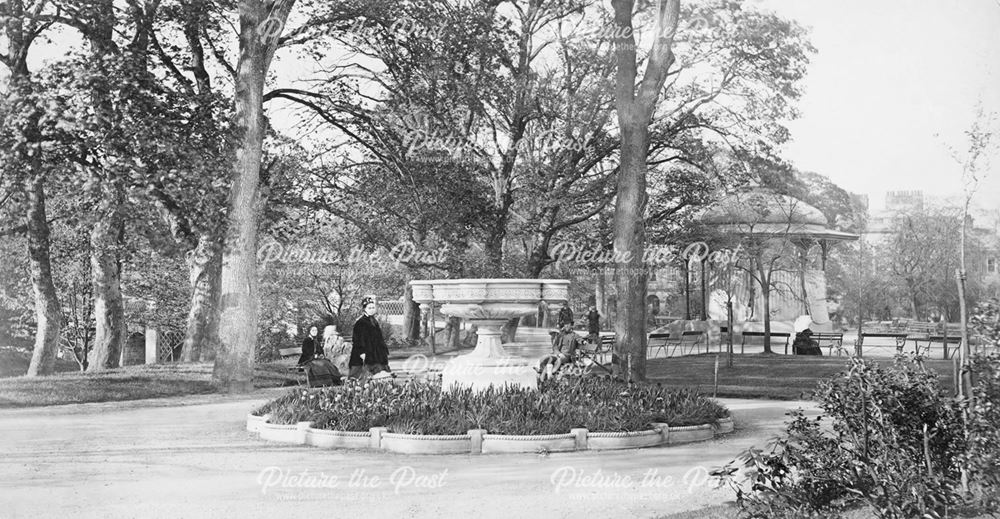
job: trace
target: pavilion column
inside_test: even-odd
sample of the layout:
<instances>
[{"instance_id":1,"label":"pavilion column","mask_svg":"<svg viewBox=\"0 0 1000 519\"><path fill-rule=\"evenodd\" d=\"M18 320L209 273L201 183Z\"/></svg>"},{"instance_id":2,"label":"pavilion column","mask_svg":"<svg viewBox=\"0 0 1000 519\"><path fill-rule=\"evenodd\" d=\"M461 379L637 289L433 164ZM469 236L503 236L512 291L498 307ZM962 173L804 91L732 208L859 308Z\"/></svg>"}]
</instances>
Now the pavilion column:
<instances>
[{"instance_id":1,"label":"pavilion column","mask_svg":"<svg viewBox=\"0 0 1000 519\"><path fill-rule=\"evenodd\" d=\"M708 321L708 303L707 286L706 265L707 261L704 259L700 259L701 267L701 281L702 303L702 319Z\"/></svg>"},{"instance_id":2,"label":"pavilion column","mask_svg":"<svg viewBox=\"0 0 1000 519\"><path fill-rule=\"evenodd\" d=\"M156 364L158 361L158 331L156 328L146 326L144 337L145 341L145 364Z\"/></svg>"}]
</instances>

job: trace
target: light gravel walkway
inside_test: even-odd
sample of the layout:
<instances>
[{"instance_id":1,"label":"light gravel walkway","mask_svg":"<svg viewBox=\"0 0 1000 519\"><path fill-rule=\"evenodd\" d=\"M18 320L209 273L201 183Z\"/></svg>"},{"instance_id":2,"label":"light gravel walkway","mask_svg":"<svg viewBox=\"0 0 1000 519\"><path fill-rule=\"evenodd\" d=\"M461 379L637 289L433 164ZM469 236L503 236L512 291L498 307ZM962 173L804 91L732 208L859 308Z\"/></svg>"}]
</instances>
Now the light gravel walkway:
<instances>
[{"instance_id":1,"label":"light gravel walkway","mask_svg":"<svg viewBox=\"0 0 1000 519\"><path fill-rule=\"evenodd\" d=\"M763 447L781 428L786 410L802 406L815 409L810 402L725 400L736 420L737 432L708 442L649 449L540 455L410 456L389 453L326 450L266 443L245 430L245 414L281 391L270 390L236 397L204 396L121 403L88 404L0 411L0 519L45 517L146 518L231 517L235 518L278 517L503 517L590 518L651 517L731 502L732 492L707 485L706 473L752 445Z\"/></svg>"}]
</instances>

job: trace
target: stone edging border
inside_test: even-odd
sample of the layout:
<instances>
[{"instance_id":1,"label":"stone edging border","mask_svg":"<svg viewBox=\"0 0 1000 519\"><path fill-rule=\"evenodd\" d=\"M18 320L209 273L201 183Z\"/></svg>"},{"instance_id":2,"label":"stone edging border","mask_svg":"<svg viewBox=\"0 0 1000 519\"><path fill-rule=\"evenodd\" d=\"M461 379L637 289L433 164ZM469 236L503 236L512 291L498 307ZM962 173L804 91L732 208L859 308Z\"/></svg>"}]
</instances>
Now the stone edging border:
<instances>
[{"instance_id":1,"label":"stone edging border","mask_svg":"<svg viewBox=\"0 0 1000 519\"><path fill-rule=\"evenodd\" d=\"M258 433L263 440L325 448L374 449L407 454L460 454L562 452L589 450L610 450L651 447L708 440L719 434L726 434L735 430L731 416L720 420L717 427L710 424L672 427L662 423L653 424L655 429L629 432L591 432L584 428L573 429L567 434L536 435L492 435L481 429L470 430L466 434L448 435L416 435L389 433L385 427L375 427L366 432L354 431L337 431L311 428L312 422L301 422L290 425L268 423L268 415L261 416L247 415L247 431Z\"/></svg>"}]
</instances>

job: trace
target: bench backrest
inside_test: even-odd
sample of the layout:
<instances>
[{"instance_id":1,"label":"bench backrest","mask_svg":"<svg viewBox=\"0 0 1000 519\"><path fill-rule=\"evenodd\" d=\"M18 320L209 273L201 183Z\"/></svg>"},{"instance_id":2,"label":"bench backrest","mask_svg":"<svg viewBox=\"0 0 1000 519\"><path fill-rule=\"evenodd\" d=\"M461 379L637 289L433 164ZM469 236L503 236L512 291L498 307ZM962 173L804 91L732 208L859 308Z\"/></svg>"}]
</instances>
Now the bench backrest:
<instances>
[{"instance_id":1,"label":"bench backrest","mask_svg":"<svg viewBox=\"0 0 1000 519\"><path fill-rule=\"evenodd\" d=\"M666 339L670 337L670 333L652 333L648 335L648 339L652 340L653 339Z\"/></svg>"},{"instance_id":2,"label":"bench backrest","mask_svg":"<svg viewBox=\"0 0 1000 519\"><path fill-rule=\"evenodd\" d=\"M843 333L830 333L816 332L818 333L813 333L811 337L814 339L843 339Z\"/></svg>"},{"instance_id":3,"label":"bench backrest","mask_svg":"<svg viewBox=\"0 0 1000 519\"><path fill-rule=\"evenodd\" d=\"M288 348L282 348L278 350L279 354L282 358L286 358L294 356L300 356L302 353L301 347L292 347Z\"/></svg>"},{"instance_id":4,"label":"bench backrest","mask_svg":"<svg viewBox=\"0 0 1000 519\"><path fill-rule=\"evenodd\" d=\"M758 332L746 331L748 332L743 332L742 336L749 337L764 337L766 332ZM790 332L771 332L770 335L772 337L781 337L786 338L790 337Z\"/></svg>"},{"instance_id":5,"label":"bench backrest","mask_svg":"<svg viewBox=\"0 0 1000 519\"><path fill-rule=\"evenodd\" d=\"M920 322L912 322L907 325L906 331L912 333L922 333L927 334L936 332L940 331L940 325L936 323Z\"/></svg>"}]
</instances>

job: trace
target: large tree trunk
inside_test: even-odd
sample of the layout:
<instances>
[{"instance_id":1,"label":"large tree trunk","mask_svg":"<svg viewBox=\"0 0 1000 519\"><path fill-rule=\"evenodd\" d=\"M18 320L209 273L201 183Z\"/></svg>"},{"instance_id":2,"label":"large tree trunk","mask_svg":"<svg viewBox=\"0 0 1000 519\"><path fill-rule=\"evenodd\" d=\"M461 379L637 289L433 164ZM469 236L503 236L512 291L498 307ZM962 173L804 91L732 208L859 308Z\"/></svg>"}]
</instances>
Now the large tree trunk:
<instances>
[{"instance_id":1,"label":"large tree trunk","mask_svg":"<svg viewBox=\"0 0 1000 519\"><path fill-rule=\"evenodd\" d=\"M620 370L630 370L629 380L645 380L646 334L645 335L647 278L642 259L645 245L646 169L646 158L648 151L648 127L642 113L629 111L620 115L622 139L622 163L619 174L613 231L614 235L613 243L616 257L614 278L619 307L615 320L615 331L618 339L615 346Z\"/></svg>"},{"instance_id":2,"label":"large tree trunk","mask_svg":"<svg viewBox=\"0 0 1000 519\"><path fill-rule=\"evenodd\" d=\"M679 18L679 0L665 0L656 4L654 39L646 61L644 76L636 89L637 70L635 34L632 19L634 4L633 0L612 0L617 35L614 41L617 66L615 85L615 104L621 136L620 166L614 220L615 278L618 306L615 321L617 340L615 347L620 365L630 369L629 379L645 380L646 341L645 326L647 275L643 263L645 243L645 223L647 159L649 148L649 126L668 72L674 61L672 45Z\"/></svg>"},{"instance_id":3,"label":"large tree trunk","mask_svg":"<svg viewBox=\"0 0 1000 519\"><path fill-rule=\"evenodd\" d=\"M35 302L36 318L35 344L27 373L29 377L52 374L59 345L61 322L61 310L52 276L50 249L50 231L46 214L44 185L45 177L42 172L41 155L36 153L30 157L21 157L27 167L24 185L28 206L26 216L29 267ZM37 34L32 28L24 27L28 21L25 16L23 0L13 0L7 3L2 13L9 17L3 28L7 40L6 53L9 60L10 76L7 87L9 91L29 97L32 88L27 63L28 50ZM37 115L24 122L23 134L33 141L39 141Z\"/></svg>"},{"instance_id":4,"label":"large tree trunk","mask_svg":"<svg viewBox=\"0 0 1000 519\"><path fill-rule=\"evenodd\" d=\"M542 272L549 264L548 255L549 245L551 245L552 235L540 232L536 232L533 238L533 247L528 256L527 273L529 278L536 279L540 277Z\"/></svg>"},{"instance_id":5,"label":"large tree trunk","mask_svg":"<svg viewBox=\"0 0 1000 519\"><path fill-rule=\"evenodd\" d=\"M234 162L232 192L230 198L227 232L223 254L220 305L220 346L213 372L213 379L231 392L247 392L251 390L259 320L258 282L256 250L259 213L260 171L265 124L263 113L263 90L268 68L281 33L273 28L283 26L295 0L280 2L253 0L241 0L238 5L240 22L239 55L235 85L235 120L240 132Z\"/></svg>"},{"instance_id":6,"label":"large tree trunk","mask_svg":"<svg viewBox=\"0 0 1000 519\"><path fill-rule=\"evenodd\" d=\"M119 250L124 230L124 225L121 207L124 201L124 195L121 188L108 179L101 182L101 199L98 204L95 219L90 236L92 277L96 331L93 348L90 353L88 361L88 371L97 371L117 367L124 342L126 325L124 317L124 309L120 283L120 259Z\"/></svg>"},{"instance_id":7,"label":"large tree trunk","mask_svg":"<svg viewBox=\"0 0 1000 519\"><path fill-rule=\"evenodd\" d=\"M403 331L404 335L409 342L416 343L420 338L420 309L418 304L413 301L413 293L411 284L407 283L404 290L403 307Z\"/></svg>"},{"instance_id":8,"label":"large tree trunk","mask_svg":"<svg viewBox=\"0 0 1000 519\"><path fill-rule=\"evenodd\" d=\"M481 272L481 276L485 278L498 278L503 276L504 272L503 260L504 256L503 246L506 235L506 219L497 217L497 222L486 239L484 245L484 251L486 259L485 271Z\"/></svg>"},{"instance_id":9,"label":"large tree trunk","mask_svg":"<svg viewBox=\"0 0 1000 519\"><path fill-rule=\"evenodd\" d=\"M199 238L196 248L189 252L187 258L192 294L182 355L182 362L199 362L205 357L212 357L218 348L219 338L219 323L218 304L220 299L222 260L222 244L219 238L210 234L202 234Z\"/></svg>"},{"instance_id":10,"label":"large tree trunk","mask_svg":"<svg viewBox=\"0 0 1000 519\"><path fill-rule=\"evenodd\" d=\"M27 190L29 207L27 217L27 230L30 270L35 302L37 324L34 349L27 373L29 377L52 374L59 345L61 318L61 311L52 276L50 258L49 227L46 219L44 181L44 177L39 175L28 181Z\"/></svg>"},{"instance_id":11,"label":"large tree trunk","mask_svg":"<svg viewBox=\"0 0 1000 519\"><path fill-rule=\"evenodd\" d=\"M99 198L93 215L94 223L90 233L91 255L91 273L93 289L96 330L93 347L88 357L88 371L98 371L119 366L120 355L124 344L126 327L120 281L121 266L120 257L120 247L123 240L124 224L122 209L125 200L124 187L117 182L113 173L99 170L99 165L91 173ZM113 0L101 0L92 6L88 41L96 72L105 74L108 59L122 59L113 41L116 16ZM106 85L96 83L91 93L93 106L99 118L109 131L116 121L115 111Z\"/></svg>"}]
</instances>

